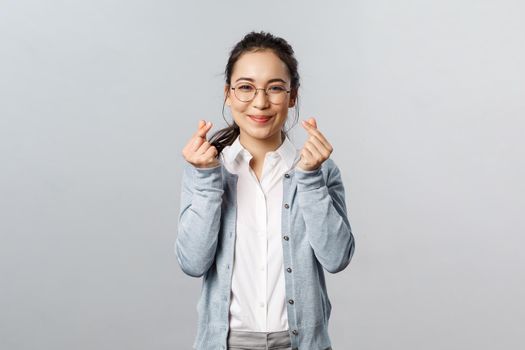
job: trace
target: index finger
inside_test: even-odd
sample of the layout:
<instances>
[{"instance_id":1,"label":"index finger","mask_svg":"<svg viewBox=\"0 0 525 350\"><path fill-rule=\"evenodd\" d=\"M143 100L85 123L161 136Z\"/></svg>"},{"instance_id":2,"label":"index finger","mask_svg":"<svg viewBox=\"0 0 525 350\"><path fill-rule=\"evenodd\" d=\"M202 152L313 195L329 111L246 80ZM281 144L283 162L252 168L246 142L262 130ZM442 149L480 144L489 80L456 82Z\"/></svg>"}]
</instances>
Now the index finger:
<instances>
[{"instance_id":1,"label":"index finger","mask_svg":"<svg viewBox=\"0 0 525 350\"><path fill-rule=\"evenodd\" d=\"M203 123L205 122L201 120L200 122L199 120L199 129L195 132L194 136L205 138L210 126L211 126L211 122Z\"/></svg>"},{"instance_id":2,"label":"index finger","mask_svg":"<svg viewBox=\"0 0 525 350\"><path fill-rule=\"evenodd\" d=\"M325 147L330 148L329 146L330 144L326 138L324 136L319 130L308 123L305 123L306 128L308 133L309 133L317 138Z\"/></svg>"}]
</instances>

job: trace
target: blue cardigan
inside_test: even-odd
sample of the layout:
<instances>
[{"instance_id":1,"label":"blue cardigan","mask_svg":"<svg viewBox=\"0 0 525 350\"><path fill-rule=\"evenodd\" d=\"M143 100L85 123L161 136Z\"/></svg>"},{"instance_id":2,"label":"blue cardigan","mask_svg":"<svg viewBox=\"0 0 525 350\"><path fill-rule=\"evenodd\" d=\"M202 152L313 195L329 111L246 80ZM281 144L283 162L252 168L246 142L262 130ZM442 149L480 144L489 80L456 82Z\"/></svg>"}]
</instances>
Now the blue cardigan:
<instances>
[{"instance_id":1,"label":"blue cardigan","mask_svg":"<svg viewBox=\"0 0 525 350\"><path fill-rule=\"evenodd\" d=\"M282 217L283 259L289 328L293 349L304 350L331 350L331 342L327 331L331 308L330 300L327 293L323 268L332 274L341 271L349 264L354 252L355 244L347 214L344 189L339 168L332 159L328 157L316 171L305 172L296 167L284 174ZM203 278L201 293L197 306L198 318L197 334L192 348L199 350L226 350L227 346L231 282L236 232L236 192L238 175L230 173L222 164L212 168L198 168L184 160L184 170L181 189L181 202L175 250L178 262L183 272L190 276Z\"/></svg>"}]
</instances>

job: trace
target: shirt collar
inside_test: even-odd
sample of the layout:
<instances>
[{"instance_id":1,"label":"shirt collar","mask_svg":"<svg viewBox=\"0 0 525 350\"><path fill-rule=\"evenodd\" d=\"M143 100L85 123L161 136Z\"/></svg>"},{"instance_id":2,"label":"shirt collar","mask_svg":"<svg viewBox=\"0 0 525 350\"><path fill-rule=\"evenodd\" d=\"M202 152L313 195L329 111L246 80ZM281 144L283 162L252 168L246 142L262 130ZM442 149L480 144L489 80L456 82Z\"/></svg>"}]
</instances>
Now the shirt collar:
<instances>
[{"instance_id":1,"label":"shirt collar","mask_svg":"<svg viewBox=\"0 0 525 350\"><path fill-rule=\"evenodd\" d=\"M291 169L295 163L297 158L298 152L291 140L286 135L284 140L280 146L274 151L268 152L266 156L270 158L277 156L281 158L288 169ZM244 148L240 142L240 135L238 135L234 142L229 146L224 147L221 153L224 155L224 159L229 163L233 163L238 160L247 160L252 157L248 150Z\"/></svg>"}]
</instances>

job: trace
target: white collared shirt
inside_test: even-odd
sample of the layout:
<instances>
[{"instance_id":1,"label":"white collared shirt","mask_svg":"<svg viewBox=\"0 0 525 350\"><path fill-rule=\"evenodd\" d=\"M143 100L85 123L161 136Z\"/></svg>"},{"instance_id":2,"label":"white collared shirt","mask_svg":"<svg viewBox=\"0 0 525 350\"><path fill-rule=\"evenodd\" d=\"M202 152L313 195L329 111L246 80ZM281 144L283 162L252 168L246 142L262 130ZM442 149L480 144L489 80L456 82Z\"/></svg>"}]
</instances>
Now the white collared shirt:
<instances>
[{"instance_id":1,"label":"white collared shirt","mask_svg":"<svg viewBox=\"0 0 525 350\"><path fill-rule=\"evenodd\" d=\"M283 197L283 175L296 166L301 154L287 136L276 151L266 152L260 182L249 165L250 160L253 156L243 147L238 136L231 146L224 147L220 156L224 165L229 172L238 175L237 190L237 228L232 276L230 312L229 322L230 329L247 331L266 332L284 331L289 329L286 303L281 224L281 212Z\"/></svg>"}]
</instances>

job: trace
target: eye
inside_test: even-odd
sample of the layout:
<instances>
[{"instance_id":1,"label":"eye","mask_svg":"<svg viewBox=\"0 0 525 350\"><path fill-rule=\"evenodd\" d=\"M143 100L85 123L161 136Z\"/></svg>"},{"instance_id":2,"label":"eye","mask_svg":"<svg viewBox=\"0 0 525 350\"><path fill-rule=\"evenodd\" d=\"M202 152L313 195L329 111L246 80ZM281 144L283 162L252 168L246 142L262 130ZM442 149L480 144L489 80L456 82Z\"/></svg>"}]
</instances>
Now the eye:
<instances>
[{"instance_id":1,"label":"eye","mask_svg":"<svg viewBox=\"0 0 525 350\"><path fill-rule=\"evenodd\" d=\"M237 90L238 89L242 91L250 91L254 88L250 85L245 84L237 86Z\"/></svg>"},{"instance_id":2,"label":"eye","mask_svg":"<svg viewBox=\"0 0 525 350\"><path fill-rule=\"evenodd\" d=\"M286 91L286 89L282 86L271 86L270 88L269 86L269 91L272 92L279 92Z\"/></svg>"}]
</instances>

